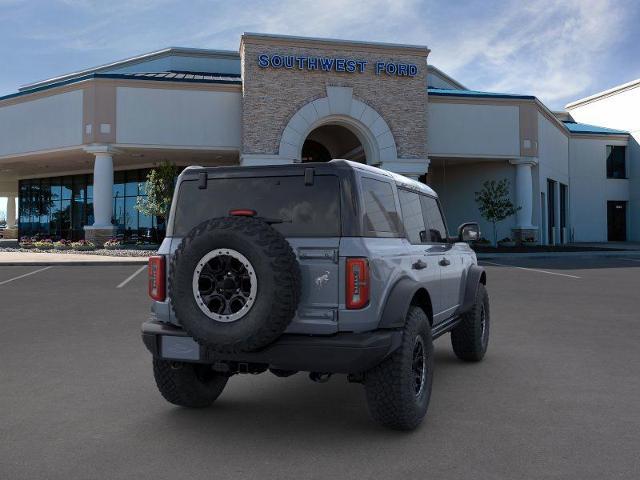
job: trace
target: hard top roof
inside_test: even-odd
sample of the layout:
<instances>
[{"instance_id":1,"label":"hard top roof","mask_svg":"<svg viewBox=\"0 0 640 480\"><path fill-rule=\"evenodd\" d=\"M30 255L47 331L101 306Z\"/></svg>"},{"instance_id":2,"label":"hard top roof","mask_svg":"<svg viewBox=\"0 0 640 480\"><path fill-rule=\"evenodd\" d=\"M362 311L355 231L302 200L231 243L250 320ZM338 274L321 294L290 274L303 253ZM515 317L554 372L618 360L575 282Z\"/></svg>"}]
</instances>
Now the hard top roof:
<instances>
[{"instance_id":1,"label":"hard top roof","mask_svg":"<svg viewBox=\"0 0 640 480\"><path fill-rule=\"evenodd\" d=\"M276 173L287 174L291 175L300 174L303 169L312 168L319 174L325 174L334 173L340 169L352 169L370 173L376 175L384 176L394 181L397 185L419 191L432 196L437 196L436 192L425 184L402 175L362 163L341 159L335 159L328 162L317 162L295 163L280 165L250 166L218 166L210 167L192 166L188 167L183 171L182 175L196 174L205 171L216 176L230 177L250 175L267 175Z\"/></svg>"}]
</instances>

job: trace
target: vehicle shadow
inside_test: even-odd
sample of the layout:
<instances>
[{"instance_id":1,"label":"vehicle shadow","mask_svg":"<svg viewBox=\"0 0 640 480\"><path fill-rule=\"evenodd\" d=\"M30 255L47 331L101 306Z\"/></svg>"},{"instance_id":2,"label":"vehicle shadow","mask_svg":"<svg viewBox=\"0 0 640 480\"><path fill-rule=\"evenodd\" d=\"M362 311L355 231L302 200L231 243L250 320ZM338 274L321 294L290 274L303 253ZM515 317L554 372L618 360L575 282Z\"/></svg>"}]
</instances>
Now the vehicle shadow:
<instances>
[{"instance_id":1,"label":"vehicle shadow","mask_svg":"<svg viewBox=\"0 0 640 480\"><path fill-rule=\"evenodd\" d=\"M363 434L382 438L407 437L407 432L398 432L386 429L373 421L368 414L364 389L362 385L348 383L345 375L335 375L325 384L317 384L310 381L304 372L285 379L280 379L266 373L258 376L237 376L230 379L227 389L212 407L204 409L189 409L167 406L157 423L169 428L176 434L190 437L203 435L213 441L220 441L231 435L237 440L246 435L251 437L253 443L261 440L273 442L275 438L282 439L290 438L332 442L346 446L362 441ZM440 409L437 392L438 384L437 378L445 376L451 369L465 369L465 364L443 349L435 352L436 374L430 408L425 424L430 423L430 417L438 415Z\"/></svg>"}]
</instances>

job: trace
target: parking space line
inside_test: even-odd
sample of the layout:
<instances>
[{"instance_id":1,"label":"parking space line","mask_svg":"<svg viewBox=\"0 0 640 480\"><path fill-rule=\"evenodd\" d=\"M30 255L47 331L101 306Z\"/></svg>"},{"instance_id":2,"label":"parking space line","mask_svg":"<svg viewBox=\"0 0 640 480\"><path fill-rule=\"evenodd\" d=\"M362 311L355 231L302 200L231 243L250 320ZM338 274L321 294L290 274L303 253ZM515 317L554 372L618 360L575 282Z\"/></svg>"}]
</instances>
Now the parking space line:
<instances>
[{"instance_id":1,"label":"parking space line","mask_svg":"<svg viewBox=\"0 0 640 480\"><path fill-rule=\"evenodd\" d=\"M548 274L553 275L562 276L571 278L580 279L581 277L574 275L560 273L543 270L529 268L511 265L505 264L496 263L483 260L480 260L480 262L496 266L502 266L529 271Z\"/></svg>"},{"instance_id":2,"label":"parking space line","mask_svg":"<svg viewBox=\"0 0 640 480\"><path fill-rule=\"evenodd\" d=\"M42 268L22 275L5 280L1 282L0 281L0 285L3 285L22 278L41 272L49 269L53 267L52 266L48 266L43 268Z\"/></svg>"},{"instance_id":3,"label":"parking space line","mask_svg":"<svg viewBox=\"0 0 640 480\"><path fill-rule=\"evenodd\" d=\"M115 287L119 289L123 287L140 273L144 270L147 269L147 265L143 265L131 275L121 282L121 283Z\"/></svg>"}]
</instances>

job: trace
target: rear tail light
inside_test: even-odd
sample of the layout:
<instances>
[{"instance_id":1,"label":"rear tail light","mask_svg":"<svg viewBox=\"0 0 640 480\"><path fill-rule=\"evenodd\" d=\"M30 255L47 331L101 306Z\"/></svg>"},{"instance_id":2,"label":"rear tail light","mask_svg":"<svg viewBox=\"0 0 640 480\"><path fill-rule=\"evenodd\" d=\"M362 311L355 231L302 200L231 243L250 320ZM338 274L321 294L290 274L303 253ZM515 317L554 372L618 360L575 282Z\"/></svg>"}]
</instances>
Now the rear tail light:
<instances>
[{"instance_id":1,"label":"rear tail light","mask_svg":"<svg viewBox=\"0 0 640 480\"><path fill-rule=\"evenodd\" d=\"M369 268L368 259L364 258L348 258L346 261L346 307L349 309L360 309L366 306L369 302Z\"/></svg>"},{"instance_id":2,"label":"rear tail light","mask_svg":"<svg viewBox=\"0 0 640 480\"><path fill-rule=\"evenodd\" d=\"M149 295L153 300L160 301L164 301L166 297L165 282L165 256L152 256L149 258L148 269L148 289Z\"/></svg>"},{"instance_id":3,"label":"rear tail light","mask_svg":"<svg viewBox=\"0 0 640 480\"><path fill-rule=\"evenodd\" d=\"M255 210L247 209L233 209L229 211L229 215L232 216L247 216L251 217L256 216L257 212Z\"/></svg>"}]
</instances>

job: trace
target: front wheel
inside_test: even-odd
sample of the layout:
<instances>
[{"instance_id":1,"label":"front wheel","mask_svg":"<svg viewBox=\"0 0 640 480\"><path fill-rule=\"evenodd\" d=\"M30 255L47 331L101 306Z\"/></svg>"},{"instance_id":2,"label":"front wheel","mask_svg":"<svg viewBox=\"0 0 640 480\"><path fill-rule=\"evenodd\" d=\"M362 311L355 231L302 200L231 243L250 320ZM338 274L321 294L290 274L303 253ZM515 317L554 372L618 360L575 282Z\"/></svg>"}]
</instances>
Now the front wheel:
<instances>
[{"instance_id":1,"label":"front wheel","mask_svg":"<svg viewBox=\"0 0 640 480\"><path fill-rule=\"evenodd\" d=\"M222 392L229 378L211 369L210 365L168 361L154 358L153 363L154 376L158 388L163 397L170 403L180 406L192 408L208 407L215 401Z\"/></svg>"},{"instance_id":2,"label":"front wheel","mask_svg":"<svg viewBox=\"0 0 640 480\"><path fill-rule=\"evenodd\" d=\"M431 393L434 363L431 329L427 316L421 308L412 305L408 312L401 345L395 352L365 375L365 388L368 405L372 418L387 427L398 430L411 430L416 428L422 421L427 411Z\"/></svg>"},{"instance_id":3,"label":"front wheel","mask_svg":"<svg viewBox=\"0 0 640 480\"><path fill-rule=\"evenodd\" d=\"M457 357L462 360L472 362L477 362L483 359L488 347L490 324L489 298L486 288L483 284L479 284L476 293L476 297L473 307L467 312L462 315L461 321L451 332L451 341L454 352Z\"/></svg>"}]
</instances>

